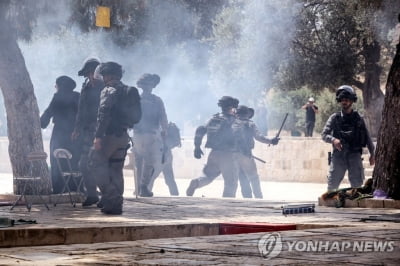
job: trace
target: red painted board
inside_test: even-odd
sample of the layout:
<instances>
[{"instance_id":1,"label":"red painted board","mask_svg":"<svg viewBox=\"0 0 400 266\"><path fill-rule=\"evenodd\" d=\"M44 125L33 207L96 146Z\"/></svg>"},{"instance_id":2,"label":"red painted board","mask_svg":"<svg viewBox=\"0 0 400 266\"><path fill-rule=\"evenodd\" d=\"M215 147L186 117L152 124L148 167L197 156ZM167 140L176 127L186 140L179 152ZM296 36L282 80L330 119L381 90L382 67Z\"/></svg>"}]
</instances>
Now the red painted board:
<instances>
[{"instance_id":1,"label":"red painted board","mask_svg":"<svg viewBox=\"0 0 400 266\"><path fill-rule=\"evenodd\" d=\"M219 226L219 233L220 235L231 234L240 234L249 233L266 232L281 231L290 230L296 230L296 225L294 224L283 224L261 223L248 223L238 222L236 223L230 222L226 223L220 223Z\"/></svg>"}]
</instances>

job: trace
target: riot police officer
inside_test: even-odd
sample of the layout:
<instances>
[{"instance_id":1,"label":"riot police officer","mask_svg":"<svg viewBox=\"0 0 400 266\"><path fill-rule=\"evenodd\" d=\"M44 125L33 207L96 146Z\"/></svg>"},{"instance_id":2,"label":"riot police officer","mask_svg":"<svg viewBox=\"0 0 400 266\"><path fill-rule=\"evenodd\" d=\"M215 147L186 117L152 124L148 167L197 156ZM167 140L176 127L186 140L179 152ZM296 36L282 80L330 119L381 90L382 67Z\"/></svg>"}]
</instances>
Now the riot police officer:
<instances>
[{"instance_id":1,"label":"riot police officer","mask_svg":"<svg viewBox=\"0 0 400 266\"><path fill-rule=\"evenodd\" d=\"M153 93L153 89L160 83L160 77L156 74L152 74L146 73L141 76L137 82L137 86L142 89L141 99L142 117L140 121L134 128L134 135L135 145L133 149L134 150L140 185L139 190L140 197L150 197L154 195L151 189L155 177L154 173L159 172L165 162L166 149L164 143L164 139L166 135L168 124L168 120L163 101L161 98Z\"/></svg>"},{"instance_id":2,"label":"riot police officer","mask_svg":"<svg viewBox=\"0 0 400 266\"><path fill-rule=\"evenodd\" d=\"M255 160L252 154L252 150L255 144L254 139L262 143L277 145L279 141L279 137L269 138L262 135L255 124L251 119L254 114L254 109L248 107L240 104L236 111L237 118L233 124L233 129L237 146L239 151L236 155L236 161L239 167L239 180L243 198L252 198L253 193L255 198L263 198L259 175L258 174Z\"/></svg>"},{"instance_id":3,"label":"riot police officer","mask_svg":"<svg viewBox=\"0 0 400 266\"><path fill-rule=\"evenodd\" d=\"M89 171L88 166L88 161L89 153L93 143L97 119L97 113L99 105L101 91L104 87L104 81L95 78L94 73L96 68L100 63L96 58L91 58L86 60L81 70L79 70L78 75L85 78L81 91L81 95L74 130L72 134L72 139L76 141L80 140L82 145L82 151L79 163L79 167L82 173L86 192L86 199L82 204L83 207L89 206L98 202L99 198L97 194L96 180L92 172Z\"/></svg>"},{"instance_id":4,"label":"riot police officer","mask_svg":"<svg viewBox=\"0 0 400 266\"><path fill-rule=\"evenodd\" d=\"M367 147L369 151L370 155L369 161L371 166L375 163L374 150L375 149L364 121L357 111L353 111L352 104L357 101L357 96L352 87L347 85L342 85L336 91L336 100L341 106L341 112L335 113L330 116L322 132L322 139L326 142L332 144L333 148L332 157L328 177L328 191L337 190L347 169L351 187L360 187L364 179L364 172L361 155L363 147Z\"/></svg>"},{"instance_id":5,"label":"riot police officer","mask_svg":"<svg viewBox=\"0 0 400 266\"><path fill-rule=\"evenodd\" d=\"M102 212L106 214L121 214L122 212L124 186L123 171L124 162L129 146L129 138L126 124L121 119L121 108L124 107L124 96L123 92L128 88L120 80L122 77L122 67L117 63L113 62L101 63L97 68L95 72L97 72L101 75L106 87L101 91L100 102L97 118L97 123L93 145L94 151L91 157L91 161L90 165L97 182L97 184L102 194ZM140 111L140 97L136 88L130 87L136 100L132 103L139 106L137 111Z\"/></svg>"},{"instance_id":6,"label":"riot police officer","mask_svg":"<svg viewBox=\"0 0 400 266\"><path fill-rule=\"evenodd\" d=\"M195 190L210 183L221 174L222 174L224 181L224 186L223 197L235 197L238 183L238 170L237 165L234 160L237 149L232 128L232 125L236 118L235 115L235 108L237 108L239 101L233 97L227 96L223 96L218 102L218 106L221 108L222 112L214 115L205 126L201 126L196 129L194 143L195 147L194 154L195 158L200 159L203 154L201 147L202 139L207 133L207 141L205 145L206 148L212 148L206 164L203 170L203 176L192 180L186 192L187 196L192 196Z\"/></svg>"}]
</instances>

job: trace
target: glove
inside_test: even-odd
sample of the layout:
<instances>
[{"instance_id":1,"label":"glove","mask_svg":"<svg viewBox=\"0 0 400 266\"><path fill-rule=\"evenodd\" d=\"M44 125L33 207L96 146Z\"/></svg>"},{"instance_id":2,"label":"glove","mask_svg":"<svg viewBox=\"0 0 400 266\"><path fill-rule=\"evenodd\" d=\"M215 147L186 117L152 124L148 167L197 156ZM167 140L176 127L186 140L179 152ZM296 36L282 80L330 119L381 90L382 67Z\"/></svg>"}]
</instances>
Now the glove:
<instances>
[{"instance_id":1,"label":"glove","mask_svg":"<svg viewBox=\"0 0 400 266\"><path fill-rule=\"evenodd\" d=\"M279 137L275 137L271 139L271 144L273 145L277 145L280 139Z\"/></svg>"},{"instance_id":2,"label":"glove","mask_svg":"<svg viewBox=\"0 0 400 266\"><path fill-rule=\"evenodd\" d=\"M194 153L194 157L197 159L200 159L202 157L203 153L200 147L195 147Z\"/></svg>"}]
</instances>

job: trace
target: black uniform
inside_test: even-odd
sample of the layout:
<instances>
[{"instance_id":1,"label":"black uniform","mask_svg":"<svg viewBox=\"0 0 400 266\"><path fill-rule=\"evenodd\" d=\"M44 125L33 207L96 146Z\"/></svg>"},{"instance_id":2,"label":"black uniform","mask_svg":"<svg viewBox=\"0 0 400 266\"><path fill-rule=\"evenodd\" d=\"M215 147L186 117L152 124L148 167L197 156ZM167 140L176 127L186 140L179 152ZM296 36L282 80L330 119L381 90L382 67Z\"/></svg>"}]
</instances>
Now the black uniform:
<instances>
[{"instance_id":1,"label":"black uniform","mask_svg":"<svg viewBox=\"0 0 400 266\"><path fill-rule=\"evenodd\" d=\"M87 78L81 90L81 94L75 127L75 132L79 133L80 140L82 144L82 151L79 163L79 167L83 175L87 196L89 198L97 198L96 183L95 178L92 173L88 170L88 163L89 153L93 143L96 128L97 116L100 100L100 95L101 91L104 87L104 82L97 80L91 81Z\"/></svg>"},{"instance_id":2,"label":"black uniform","mask_svg":"<svg viewBox=\"0 0 400 266\"><path fill-rule=\"evenodd\" d=\"M41 123L41 128L47 128L51 118L54 125L50 142L50 159L53 193L58 193L62 192L64 182L60 174L55 157L54 157L53 152L55 149L62 148L69 150L72 155L72 166L76 171L78 168L78 163L80 155L80 147L79 143L73 142L71 140L71 135L74 128L75 119L77 113L80 94L69 89L59 88L59 91L55 93L48 107L42 115L40 119ZM71 190L74 190L73 184L70 184Z\"/></svg>"}]
</instances>

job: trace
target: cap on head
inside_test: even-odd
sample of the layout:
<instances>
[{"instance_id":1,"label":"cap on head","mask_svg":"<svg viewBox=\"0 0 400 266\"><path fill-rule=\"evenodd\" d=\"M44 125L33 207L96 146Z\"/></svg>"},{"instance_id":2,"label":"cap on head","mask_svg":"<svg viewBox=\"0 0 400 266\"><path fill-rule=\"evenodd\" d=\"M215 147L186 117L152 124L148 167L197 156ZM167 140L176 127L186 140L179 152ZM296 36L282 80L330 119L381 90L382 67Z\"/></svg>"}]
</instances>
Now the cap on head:
<instances>
[{"instance_id":1,"label":"cap on head","mask_svg":"<svg viewBox=\"0 0 400 266\"><path fill-rule=\"evenodd\" d=\"M99 69L98 70L100 75L104 76L106 75L113 76L121 80L123 72L122 67L122 66L115 62L107 62L99 65Z\"/></svg>"},{"instance_id":2,"label":"cap on head","mask_svg":"<svg viewBox=\"0 0 400 266\"><path fill-rule=\"evenodd\" d=\"M230 96L223 96L218 102L218 106L222 108L237 108L239 103L239 100Z\"/></svg>"},{"instance_id":3,"label":"cap on head","mask_svg":"<svg viewBox=\"0 0 400 266\"><path fill-rule=\"evenodd\" d=\"M94 58L90 58L85 61L83 66L81 70L78 71L78 75L81 76L86 76L90 73L94 72L96 68L100 63L100 61Z\"/></svg>"},{"instance_id":4,"label":"cap on head","mask_svg":"<svg viewBox=\"0 0 400 266\"><path fill-rule=\"evenodd\" d=\"M72 91L74 90L76 86L76 82L71 78L67 76L61 76L57 78L56 81L57 88L61 91Z\"/></svg>"},{"instance_id":5,"label":"cap on head","mask_svg":"<svg viewBox=\"0 0 400 266\"><path fill-rule=\"evenodd\" d=\"M352 87L348 85L343 85L336 89L336 101L339 102L344 98L348 99L354 102L358 101L357 100L357 96Z\"/></svg>"},{"instance_id":6,"label":"cap on head","mask_svg":"<svg viewBox=\"0 0 400 266\"><path fill-rule=\"evenodd\" d=\"M141 88L144 86L149 86L153 88L157 86L159 84L160 80L160 79L159 75L155 74L152 74L146 73L142 75L137 82L137 86Z\"/></svg>"},{"instance_id":7,"label":"cap on head","mask_svg":"<svg viewBox=\"0 0 400 266\"><path fill-rule=\"evenodd\" d=\"M315 99L312 97L311 97L307 100L310 102L315 102Z\"/></svg>"}]
</instances>

